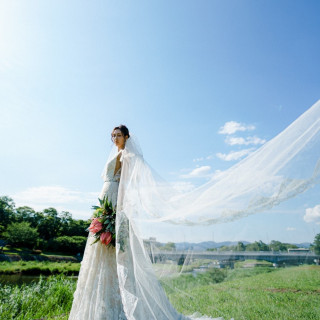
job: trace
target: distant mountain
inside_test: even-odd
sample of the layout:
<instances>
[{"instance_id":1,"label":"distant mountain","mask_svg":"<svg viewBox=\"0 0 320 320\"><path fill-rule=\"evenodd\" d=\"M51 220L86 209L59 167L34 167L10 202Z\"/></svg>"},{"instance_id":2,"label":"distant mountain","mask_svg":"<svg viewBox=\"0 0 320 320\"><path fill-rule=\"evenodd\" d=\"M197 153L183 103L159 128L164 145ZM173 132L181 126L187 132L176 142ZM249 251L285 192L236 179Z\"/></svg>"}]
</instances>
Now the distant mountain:
<instances>
[{"instance_id":1,"label":"distant mountain","mask_svg":"<svg viewBox=\"0 0 320 320\"><path fill-rule=\"evenodd\" d=\"M177 252L178 251L188 250L201 251L206 251L207 249L214 248L219 248L223 246L233 246L238 244L238 242L242 242L245 246L251 242L245 241L240 241L242 240L239 241L228 241L220 242L208 241L197 243L193 243L185 242L175 243ZM295 245L300 248L310 248L311 244L312 243L306 242L304 243L292 243Z\"/></svg>"},{"instance_id":2,"label":"distant mountain","mask_svg":"<svg viewBox=\"0 0 320 320\"><path fill-rule=\"evenodd\" d=\"M305 248L309 249L312 244L308 242L303 242L305 243L292 243L295 245L299 247L300 248Z\"/></svg>"}]
</instances>

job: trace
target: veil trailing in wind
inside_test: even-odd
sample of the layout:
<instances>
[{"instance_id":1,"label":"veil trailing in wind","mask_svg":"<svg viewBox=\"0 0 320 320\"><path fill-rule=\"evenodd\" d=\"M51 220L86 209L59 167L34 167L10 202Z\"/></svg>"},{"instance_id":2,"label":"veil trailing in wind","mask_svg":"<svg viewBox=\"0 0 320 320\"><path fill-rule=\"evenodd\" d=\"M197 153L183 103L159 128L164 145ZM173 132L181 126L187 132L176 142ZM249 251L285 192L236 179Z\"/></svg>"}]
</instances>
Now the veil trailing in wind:
<instances>
[{"instance_id":1,"label":"veil trailing in wind","mask_svg":"<svg viewBox=\"0 0 320 320\"><path fill-rule=\"evenodd\" d=\"M229 169L214 176L210 181L190 192L180 193L169 184L161 179L144 160L141 150L133 136L129 138L121 155L122 166L121 177L118 194L116 230L116 249L117 269L121 295L125 311L130 319L145 319L145 314L152 314L155 319L177 319L175 311L167 301L160 283L155 275L150 258L150 252L147 250L141 235L149 225L155 226L165 223L169 223L178 226L202 226L231 221L255 213L266 211L291 198L311 188L320 181L320 100L283 131L246 158ZM113 150L112 155L117 151Z\"/></svg>"}]
</instances>

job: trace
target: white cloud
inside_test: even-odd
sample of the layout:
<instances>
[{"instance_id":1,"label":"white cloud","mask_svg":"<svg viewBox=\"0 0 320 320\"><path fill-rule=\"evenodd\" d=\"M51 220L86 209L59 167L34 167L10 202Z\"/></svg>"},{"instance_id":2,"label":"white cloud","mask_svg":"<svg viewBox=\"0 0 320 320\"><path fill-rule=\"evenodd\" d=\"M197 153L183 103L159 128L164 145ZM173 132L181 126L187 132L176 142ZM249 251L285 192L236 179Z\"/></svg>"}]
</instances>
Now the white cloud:
<instances>
[{"instance_id":1,"label":"white cloud","mask_svg":"<svg viewBox=\"0 0 320 320\"><path fill-rule=\"evenodd\" d=\"M210 174L211 167L209 166L202 166L194 169L189 173L184 175L181 175L182 178L199 178L208 177L212 174Z\"/></svg>"},{"instance_id":2,"label":"white cloud","mask_svg":"<svg viewBox=\"0 0 320 320\"><path fill-rule=\"evenodd\" d=\"M221 134L232 134L238 131L250 131L255 129L255 127L256 126L243 124L235 121L228 121L230 122L226 122L220 129L218 133Z\"/></svg>"},{"instance_id":3,"label":"white cloud","mask_svg":"<svg viewBox=\"0 0 320 320\"><path fill-rule=\"evenodd\" d=\"M66 211L70 211L75 219L88 219L91 215L91 205L97 205L99 193L97 192L84 192L73 190L60 186L41 186L39 187L32 187L12 195L17 207L22 206L29 206L37 211L41 211L46 208L53 207L59 211L57 212Z\"/></svg>"},{"instance_id":4,"label":"white cloud","mask_svg":"<svg viewBox=\"0 0 320 320\"><path fill-rule=\"evenodd\" d=\"M232 151L227 154L219 153L216 154L217 157L225 161L231 161L240 159L246 156L251 153L254 149L252 148L248 148L250 149L245 149L238 151Z\"/></svg>"},{"instance_id":5,"label":"white cloud","mask_svg":"<svg viewBox=\"0 0 320 320\"><path fill-rule=\"evenodd\" d=\"M293 227L287 227L286 230L289 231L294 231L297 229Z\"/></svg>"},{"instance_id":6,"label":"white cloud","mask_svg":"<svg viewBox=\"0 0 320 320\"><path fill-rule=\"evenodd\" d=\"M312 208L308 208L307 207L306 212L303 218L304 220L305 221L309 223L311 222L315 222L316 224L320 224L320 205L316 205L316 206Z\"/></svg>"},{"instance_id":7,"label":"white cloud","mask_svg":"<svg viewBox=\"0 0 320 320\"><path fill-rule=\"evenodd\" d=\"M245 138L241 137L232 137L228 136L227 138L226 136L225 142L230 145L256 145L263 144L267 141L266 140L255 136Z\"/></svg>"},{"instance_id":8,"label":"white cloud","mask_svg":"<svg viewBox=\"0 0 320 320\"><path fill-rule=\"evenodd\" d=\"M97 193L93 192L83 192L71 190L61 186L42 186L38 187L32 187L18 193L14 195L14 200L21 202L30 202L39 204L46 203L58 203L60 204L74 202L87 202L88 200L92 200L92 198L97 197Z\"/></svg>"}]
</instances>

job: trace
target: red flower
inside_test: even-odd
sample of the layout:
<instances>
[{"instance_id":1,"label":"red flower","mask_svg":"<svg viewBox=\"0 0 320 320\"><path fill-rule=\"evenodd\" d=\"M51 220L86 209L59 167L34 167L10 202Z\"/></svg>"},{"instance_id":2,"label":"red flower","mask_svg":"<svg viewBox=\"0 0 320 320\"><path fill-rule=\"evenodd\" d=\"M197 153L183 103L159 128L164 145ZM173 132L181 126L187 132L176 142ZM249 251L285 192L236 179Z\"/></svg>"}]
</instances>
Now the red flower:
<instances>
[{"instance_id":1,"label":"red flower","mask_svg":"<svg viewBox=\"0 0 320 320\"><path fill-rule=\"evenodd\" d=\"M102 228L103 227L102 223L97 219L99 218L94 218L91 223L89 227L89 230L94 233L95 233L99 232Z\"/></svg>"},{"instance_id":2,"label":"red flower","mask_svg":"<svg viewBox=\"0 0 320 320\"><path fill-rule=\"evenodd\" d=\"M109 232L104 232L100 235L100 239L101 243L107 245L111 242L112 238L112 234L108 231Z\"/></svg>"}]
</instances>

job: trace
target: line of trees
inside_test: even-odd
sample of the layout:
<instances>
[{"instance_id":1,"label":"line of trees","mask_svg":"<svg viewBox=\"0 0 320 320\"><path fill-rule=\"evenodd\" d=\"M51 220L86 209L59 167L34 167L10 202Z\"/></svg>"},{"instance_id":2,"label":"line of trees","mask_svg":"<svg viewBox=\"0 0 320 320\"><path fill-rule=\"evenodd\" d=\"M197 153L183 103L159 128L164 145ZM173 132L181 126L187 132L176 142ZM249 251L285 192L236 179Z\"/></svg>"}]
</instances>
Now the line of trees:
<instances>
[{"instance_id":1,"label":"line of trees","mask_svg":"<svg viewBox=\"0 0 320 320\"><path fill-rule=\"evenodd\" d=\"M273 240L268 244L265 243L260 240L261 241L256 241L245 245L243 242L239 242L235 245L228 246L224 246L217 248L210 248L206 250L209 251L233 251L237 252L250 251L274 251L287 252L289 248L298 248L296 245L287 243L283 243L279 241ZM320 234L318 234L315 239L314 243L311 249L313 249L314 250L316 254L320 254Z\"/></svg>"},{"instance_id":2,"label":"line of trees","mask_svg":"<svg viewBox=\"0 0 320 320\"><path fill-rule=\"evenodd\" d=\"M82 253L84 250L88 234L86 230L90 224L90 220L77 220L73 219L71 213L64 211L59 213L56 209L51 207L39 212L27 206L16 207L12 198L3 195L0 199L0 239L3 239L14 247L24 247L37 250L36 249L61 252L73 254ZM211 248L206 250L211 251L286 251L290 248L298 248L295 245L272 240L270 244L259 241L245 245L243 242L239 242L235 245L231 246L223 246L219 248ZM320 234L316 234L312 249L316 254L320 255ZM160 249L169 251L175 249L175 243L169 243ZM157 247L157 243L153 244Z\"/></svg>"},{"instance_id":3,"label":"line of trees","mask_svg":"<svg viewBox=\"0 0 320 320\"><path fill-rule=\"evenodd\" d=\"M3 195L0 199L0 238L4 240L12 246L17 247L23 247L36 250L40 250L55 251L74 254L83 252L88 234L86 230L90 224L90 220L77 220L73 219L71 213L66 211L58 212L56 209L51 207L39 212L28 206L16 207L12 198Z\"/></svg>"}]
</instances>

